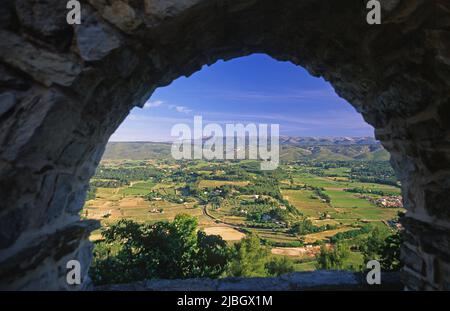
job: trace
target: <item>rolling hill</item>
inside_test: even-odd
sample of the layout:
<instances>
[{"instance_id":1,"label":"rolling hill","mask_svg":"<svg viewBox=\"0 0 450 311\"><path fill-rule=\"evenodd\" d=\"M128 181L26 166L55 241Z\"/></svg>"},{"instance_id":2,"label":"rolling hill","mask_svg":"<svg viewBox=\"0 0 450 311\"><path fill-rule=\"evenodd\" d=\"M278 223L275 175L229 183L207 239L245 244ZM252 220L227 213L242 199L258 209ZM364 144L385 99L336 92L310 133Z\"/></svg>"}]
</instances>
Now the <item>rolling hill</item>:
<instances>
[{"instance_id":1,"label":"rolling hill","mask_svg":"<svg viewBox=\"0 0 450 311\"><path fill-rule=\"evenodd\" d=\"M102 159L107 159L111 160L116 159L144 160L153 159L163 159L171 157L171 143L144 142L108 142Z\"/></svg>"},{"instance_id":2,"label":"rolling hill","mask_svg":"<svg viewBox=\"0 0 450 311\"><path fill-rule=\"evenodd\" d=\"M389 160L389 153L375 140L371 138L323 138L301 137L280 137L280 157L282 161L308 160L331 161L341 160L344 161L357 160L380 161L385 161ZM171 143L147 142L108 142L103 159L128 159L135 160L164 159L171 158Z\"/></svg>"}]
</instances>

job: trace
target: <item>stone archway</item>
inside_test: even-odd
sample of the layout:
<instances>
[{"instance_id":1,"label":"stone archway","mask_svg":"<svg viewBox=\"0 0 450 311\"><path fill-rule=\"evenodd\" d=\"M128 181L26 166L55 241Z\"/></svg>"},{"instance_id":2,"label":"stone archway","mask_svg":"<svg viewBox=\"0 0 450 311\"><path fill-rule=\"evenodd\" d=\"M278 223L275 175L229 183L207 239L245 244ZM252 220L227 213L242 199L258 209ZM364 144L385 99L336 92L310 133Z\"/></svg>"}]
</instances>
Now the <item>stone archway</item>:
<instances>
[{"instance_id":1,"label":"stone archway","mask_svg":"<svg viewBox=\"0 0 450 311\"><path fill-rule=\"evenodd\" d=\"M82 25L70 26L66 23L65 0L4 0L0 10L0 287L14 289L67 289L65 279L66 261L78 258L85 277L91 257L91 244L87 241L90 230L97 224L79 219L89 179L94 172L109 137L134 106L141 106L155 88L166 85L181 75L188 75L215 61L259 52L303 66L313 75L322 76L332 84L338 94L350 102L376 130L376 136L391 153L393 165L402 183L404 199L408 211L405 223L407 239L402 251L405 267L402 280L408 289L449 289L450 272L450 4L445 0L383 0L383 24L370 27L366 22L365 1L353 0L278 0L191 0L177 1L155 0L82 0Z\"/></svg>"}]
</instances>

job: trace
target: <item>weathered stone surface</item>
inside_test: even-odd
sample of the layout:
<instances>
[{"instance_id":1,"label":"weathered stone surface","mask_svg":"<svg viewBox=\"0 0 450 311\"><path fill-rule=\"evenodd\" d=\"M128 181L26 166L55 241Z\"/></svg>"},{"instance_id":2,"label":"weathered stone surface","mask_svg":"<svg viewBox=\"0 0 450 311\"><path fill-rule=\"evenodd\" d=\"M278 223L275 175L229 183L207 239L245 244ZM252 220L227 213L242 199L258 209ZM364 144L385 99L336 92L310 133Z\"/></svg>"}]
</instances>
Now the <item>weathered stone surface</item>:
<instances>
[{"instance_id":1,"label":"weathered stone surface","mask_svg":"<svg viewBox=\"0 0 450 311\"><path fill-rule=\"evenodd\" d=\"M3 88L8 89L8 88L20 90L25 90L30 87L30 83L26 81L16 74L13 73L0 64L0 88Z\"/></svg>"},{"instance_id":2,"label":"weathered stone surface","mask_svg":"<svg viewBox=\"0 0 450 311\"><path fill-rule=\"evenodd\" d=\"M450 31L435 30L427 32L428 40L431 41L430 44L436 44L436 59L441 63L446 66L450 66Z\"/></svg>"},{"instance_id":3,"label":"weathered stone surface","mask_svg":"<svg viewBox=\"0 0 450 311\"><path fill-rule=\"evenodd\" d=\"M304 288L313 288L323 286L333 287L338 288L340 285L347 284L347 286L355 286L359 285L364 284L362 276L360 275L343 271L344 272L332 271L317 271L317 273L308 272L302 273L296 273L288 274L280 278L290 284L289 286L291 290L293 289L298 290Z\"/></svg>"},{"instance_id":4,"label":"weathered stone surface","mask_svg":"<svg viewBox=\"0 0 450 311\"><path fill-rule=\"evenodd\" d=\"M382 9L388 11L388 12L392 11L399 5L400 1L401 0L382 0L380 1Z\"/></svg>"},{"instance_id":5,"label":"weathered stone surface","mask_svg":"<svg viewBox=\"0 0 450 311\"><path fill-rule=\"evenodd\" d=\"M2 213L2 217L0 219L0 250L11 246L25 229L29 221L23 216L27 214L21 208L17 208L6 212Z\"/></svg>"},{"instance_id":6,"label":"weathered stone surface","mask_svg":"<svg viewBox=\"0 0 450 311\"><path fill-rule=\"evenodd\" d=\"M402 221L402 223L409 231L414 233L419 231L422 233L419 235L411 234L408 236L413 237L413 240L409 239L408 242L413 245L418 246L424 251L433 254L437 255L441 257L446 260L450 260L450 233L444 228L435 225L431 225L425 222L422 222L409 217L405 217Z\"/></svg>"},{"instance_id":7,"label":"weathered stone surface","mask_svg":"<svg viewBox=\"0 0 450 311\"><path fill-rule=\"evenodd\" d=\"M45 92L40 92L32 93L23 99L15 110L15 112L5 122L0 125L0 129L4 129L0 133L0 143L2 146L2 151L1 158L8 160L14 159L23 146L29 142L38 129L42 125L52 108L61 103L61 98L59 93L52 90Z\"/></svg>"},{"instance_id":8,"label":"weathered stone surface","mask_svg":"<svg viewBox=\"0 0 450 311\"><path fill-rule=\"evenodd\" d=\"M142 24L142 20L133 8L127 2L129 1L115 0L111 1L101 0L89 0L89 2L92 6L96 8L103 18L123 31L129 33L131 33L138 27Z\"/></svg>"},{"instance_id":9,"label":"weathered stone surface","mask_svg":"<svg viewBox=\"0 0 450 311\"><path fill-rule=\"evenodd\" d=\"M201 1L199 0L187 0L183 1L169 0L145 0L145 13L153 16L157 16L158 18L163 19L177 14L195 4Z\"/></svg>"},{"instance_id":10,"label":"weathered stone surface","mask_svg":"<svg viewBox=\"0 0 450 311\"><path fill-rule=\"evenodd\" d=\"M94 173L108 139L134 106L141 106L156 88L169 84L180 76L188 76L217 60L261 53L305 67L312 75L321 76L332 84L337 94L350 102L376 130L376 135L391 154L391 162L400 180L410 223L406 224L407 248L403 254L406 265L403 278L408 289L448 289L450 274L449 242L450 220L448 196L450 176L450 56L450 5L449 1L401 0L382 0L382 25L367 26L364 1L292 0L267 1L263 0L170 0L82 0L82 24L69 27L65 22L65 2L57 0L4 0L0 8L0 252L0 269L11 266L14 257L17 264L2 287L26 289L68 289L63 280L65 261L74 256L88 263L91 247L85 234L74 234L68 239L49 236L55 250L41 252L35 247L47 231L71 230L79 219L78 212L82 208L89 179ZM332 284L337 276L319 273L307 279L285 276L282 285L279 279L229 280L220 283L221 288L248 288L257 286L286 288L294 284L309 287L319 280ZM220 286L216 281L182 281L198 289ZM149 289L174 288L174 284L167 281L151 282L143 285ZM23 262L31 250L38 251L30 266ZM354 282L354 275L344 273L344 282ZM87 267L82 268L86 281ZM128 285L136 289L142 285Z\"/></svg>"},{"instance_id":11,"label":"weathered stone surface","mask_svg":"<svg viewBox=\"0 0 450 311\"><path fill-rule=\"evenodd\" d=\"M56 45L60 45L62 40L66 43L71 41L72 28L67 24L66 19L67 10L66 7L67 1L43 0L16 0L15 4L17 15L22 26L28 29L33 33L52 41Z\"/></svg>"},{"instance_id":12,"label":"weathered stone surface","mask_svg":"<svg viewBox=\"0 0 450 311\"><path fill-rule=\"evenodd\" d=\"M7 92L7 93L0 94L0 117L5 113L9 111L15 105L17 101L16 97L14 93Z\"/></svg>"},{"instance_id":13,"label":"weathered stone surface","mask_svg":"<svg viewBox=\"0 0 450 311\"><path fill-rule=\"evenodd\" d=\"M430 214L436 217L441 217L445 219L450 219L450 208L449 210L450 202L450 196L448 195L450 192L450 187L443 191L439 188L437 189L433 189L425 190L425 203Z\"/></svg>"},{"instance_id":14,"label":"weathered stone surface","mask_svg":"<svg viewBox=\"0 0 450 311\"><path fill-rule=\"evenodd\" d=\"M116 291L130 291L134 290L147 291L280 291L323 290L339 289L340 290L401 290L402 286L397 273L382 273L383 286L368 286L363 275L356 273L341 271L319 271L311 272L298 272L271 278L237 278L211 279L190 279L168 280L151 280L127 284L123 284L100 286L94 289L101 291L107 290Z\"/></svg>"},{"instance_id":15,"label":"weathered stone surface","mask_svg":"<svg viewBox=\"0 0 450 311\"><path fill-rule=\"evenodd\" d=\"M440 127L446 130L450 130L450 98L443 100L437 111L437 120L439 123Z\"/></svg>"},{"instance_id":16,"label":"weathered stone surface","mask_svg":"<svg viewBox=\"0 0 450 311\"><path fill-rule=\"evenodd\" d=\"M425 264L422 258L420 258L418 254L411 250L408 246L404 245L402 248L401 259L404 264L410 269L411 269L417 273L423 273L425 270Z\"/></svg>"},{"instance_id":17,"label":"weathered stone surface","mask_svg":"<svg viewBox=\"0 0 450 311\"><path fill-rule=\"evenodd\" d=\"M34 46L15 34L5 31L0 31L0 49L3 53L0 53L0 59L5 62L25 72L38 81L48 86L54 83L65 86L69 86L75 79L82 69L75 61L73 57L57 54L40 49Z\"/></svg>"},{"instance_id":18,"label":"weathered stone surface","mask_svg":"<svg viewBox=\"0 0 450 311\"><path fill-rule=\"evenodd\" d=\"M44 261L53 261L53 265L56 267L61 258L68 256L74 259L78 259L85 271L90 264L91 256L90 251L86 254L82 247L79 246L79 241L87 238L90 232L96 229L99 225L97 221L89 220L70 225L65 228L49 233L43 232L32 240L26 248L11 256L7 253L3 253L0 257L0 262L2 262L2 269L0 269L0 290L8 289L11 285L17 281L18 276L24 277L31 272ZM19 279L20 288L25 289L29 287L28 282L21 282ZM47 284L51 288L58 288L59 284ZM70 255L79 252L78 255ZM50 282L52 276L48 276ZM66 271L64 263L64 272ZM39 289L46 289L45 287Z\"/></svg>"},{"instance_id":19,"label":"weathered stone surface","mask_svg":"<svg viewBox=\"0 0 450 311\"><path fill-rule=\"evenodd\" d=\"M0 28L8 29L14 26L15 22L14 9L14 1L12 0L4 0L3 2L2 0L2 4L0 7Z\"/></svg>"},{"instance_id":20,"label":"weathered stone surface","mask_svg":"<svg viewBox=\"0 0 450 311\"><path fill-rule=\"evenodd\" d=\"M102 59L120 46L120 39L117 33L108 25L99 20L95 13L85 12L81 25L76 25L76 40L78 49L81 57L87 61L97 61Z\"/></svg>"}]
</instances>

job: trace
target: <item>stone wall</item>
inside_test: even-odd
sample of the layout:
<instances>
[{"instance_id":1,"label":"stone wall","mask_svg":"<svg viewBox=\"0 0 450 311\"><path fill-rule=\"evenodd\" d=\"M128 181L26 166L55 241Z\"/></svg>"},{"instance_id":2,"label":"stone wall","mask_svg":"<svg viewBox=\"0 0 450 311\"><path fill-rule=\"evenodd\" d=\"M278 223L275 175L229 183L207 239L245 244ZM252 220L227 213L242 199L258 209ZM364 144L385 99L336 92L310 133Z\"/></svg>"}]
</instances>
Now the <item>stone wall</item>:
<instances>
[{"instance_id":1,"label":"stone wall","mask_svg":"<svg viewBox=\"0 0 450 311\"><path fill-rule=\"evenodd\" d=\"M381 285L367 285L366 276L358 273L354 273L346 271L328 271L320 270L311 272L296 272L275 277L257 278L241 278L237 277L218 279L187 279L165 280L156 279L126 284L120 284L100 286L93 289L97 291L297 291L320 290L398 290L402 290L403 286L400 281L398 273L381 273Z\"/></svg>"},{"instance_id":2,"label":"stone wall","mask_svg":"<svg viewBox=\"0 0 450 311\"><path fill-rule=\"evenodd\" d=\"M157 87L166 85L180 76L192 74L206 64L258 52L305 67L313 76L322 76L333 85L338 95L349 101L376 130L376 135L391 153L393 165L401 181L405 204L408 210L405 222L407 240L402 251L405 264L403 279L407 289L449 289L450 274L450 3L446 0L383 0L382 25L369 26L366 22L365 2L358 0L278 0L82 0L82 25L69 26L66 22L66 0L3 0L0 6L0 289L72 289L65 283L66 261L77 258L82 264L84 281L80 289L89 286L87 271L91 257L91 245L86 238L98 224L80 220L79 212L82 207L89 179L95 171L109 137L133 107L142 105Z\"/></svg>"}]
</instances>

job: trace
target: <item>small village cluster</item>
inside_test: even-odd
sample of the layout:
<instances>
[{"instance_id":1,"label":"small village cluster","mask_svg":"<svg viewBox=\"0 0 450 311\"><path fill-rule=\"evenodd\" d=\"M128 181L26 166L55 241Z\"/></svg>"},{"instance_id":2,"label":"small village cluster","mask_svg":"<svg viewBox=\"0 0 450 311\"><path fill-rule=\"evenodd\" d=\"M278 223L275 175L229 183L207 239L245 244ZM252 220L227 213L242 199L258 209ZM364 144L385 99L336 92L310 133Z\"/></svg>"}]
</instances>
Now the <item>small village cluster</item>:
<instances>
[{"instance_id":1,"label":"small village cluster","mask_svg":"<svg viewBox=\"0 0 450 311\"><path fill-rule=\"evenodd\" d=\"M368 195L359 195L358 197L365 199L377 205L378 206L388 208L403 208L403 201L402 196L384 196L376 199Z\"/></svg>"}]
</instances>

